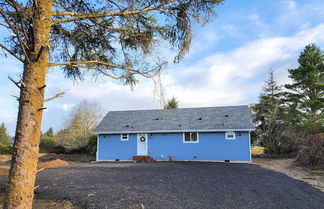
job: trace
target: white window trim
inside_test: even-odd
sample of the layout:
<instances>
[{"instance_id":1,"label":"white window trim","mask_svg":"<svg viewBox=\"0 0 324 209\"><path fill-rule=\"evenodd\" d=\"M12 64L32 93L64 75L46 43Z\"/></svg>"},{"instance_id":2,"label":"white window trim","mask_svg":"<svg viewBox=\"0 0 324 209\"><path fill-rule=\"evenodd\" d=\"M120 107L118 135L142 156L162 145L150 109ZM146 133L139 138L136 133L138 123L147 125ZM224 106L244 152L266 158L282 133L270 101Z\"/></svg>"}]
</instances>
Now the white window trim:
<instances>
[{"instance_id":1,"label":"white window trim","mask_svg":"<svg viewBox=\"0 0 324 209\"><path fill-rule=\"evenodd\" d=\"M129 134L126 134L127 135L127 139L123 139L123 135L125 135L125 133L124 134L120 134L120 137L121 141L128 141L129 139Z\"/></svg>"},{"instance_id":2,"label":"white window trim","mask_svg":"<svg viewBox=\"0 0 324 209\"><path fill-rule=\"evenodd\" d=\"M183 132L183 143L199 143L199 133L197 132ZM185 141L185 133L197 133L197 141Z\"/></svg>"},{"instance_id":3,"label":"white window trim","mask_svg":"<svg viewBox=\"0 0 324 209\"><path fill-rule=\"evenodd\" d=\"M236 139L236 135L235 131L227 131L225 134L227 140L235 140ZM234 135L234 138L231 138L227 136L230 135Z\"/></svg>"}]
</instances>

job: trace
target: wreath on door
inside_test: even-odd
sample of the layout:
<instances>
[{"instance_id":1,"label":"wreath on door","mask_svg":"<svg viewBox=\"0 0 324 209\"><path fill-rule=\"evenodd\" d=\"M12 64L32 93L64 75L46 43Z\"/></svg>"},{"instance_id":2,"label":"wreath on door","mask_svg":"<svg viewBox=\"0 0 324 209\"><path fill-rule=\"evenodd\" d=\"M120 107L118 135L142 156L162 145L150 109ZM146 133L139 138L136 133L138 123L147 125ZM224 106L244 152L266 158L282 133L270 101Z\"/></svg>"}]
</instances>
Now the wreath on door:
<instances>
[{"instance_id":1,"label":"wreath on door","mask_svg":"<svg viewBox=\"0 0 324 209\"><path fill-rule=\"evenodd\" d=\"M140 136L140 141L143 142L145 142L145 137L143 135L141 138Z\"/></svg>"}]
</instances>

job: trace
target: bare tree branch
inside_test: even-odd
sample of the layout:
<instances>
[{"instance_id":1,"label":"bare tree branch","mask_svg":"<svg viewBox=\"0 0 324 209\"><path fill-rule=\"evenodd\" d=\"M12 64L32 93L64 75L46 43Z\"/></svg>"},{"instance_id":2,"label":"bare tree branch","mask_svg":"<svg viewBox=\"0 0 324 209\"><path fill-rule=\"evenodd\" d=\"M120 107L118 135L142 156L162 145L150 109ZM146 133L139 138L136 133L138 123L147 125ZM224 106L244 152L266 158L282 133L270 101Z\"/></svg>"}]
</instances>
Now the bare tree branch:
<instances>
[{"instance_id":1,"label":"bare tree branch","mask_svg":"<svg viewBox=\"0 0 324 209\"><path fill-rule=\"evenodd\" d=\"M3 45L0 43L0 47L6 51L17 59L22 62L24 62L24 60L13 52L13 51L7 48Z\"/></svg>"},{"instance_id":2,"label":"bare tree branch","mask_svg":"<svg viewBox=\"0 0 324 209\"><path fill-rule=\"evenodd\" d=\"M15 95L10 95L15 98L16 98L17 102L18 101L21 99L19 97Z\"/></svg>"},{"instance_id":3,"label":"bare tree branch","mask_svg":"<svg viewBox=\"0 0 324 209\"><path fill-rule=\"evenodd\" d=\"M52 97L45 99L44 102L47 102L53 100L57 98L63 97L63 95L67 92L63 91L65 92L61 92L57 94Z\"/></svg>"},{"instance_id":4,"label":"bare tree branch","mask_svg":"<svg viewBox=\"0 0 324 209\"><path fill-rule=\"evenodd\" d=\"M19 89L21 89L21 85L20 87L19 82L17 82L10 76L8 76L8 79L14 83Z\"/></svg>"},{"instance_id":5,"label":"bare tree branch","mask_svg":"<svg viewBox=\"0 0 324 209\"><path fill-rule=\"evenodd\" d=\"M164 6L171 3L177 2L179 0L172 0L168 1L165 2L154 7L149 7L137 10L127 11L123 12L105 13L83 13L63 12L53 12L53 16L75 16L70 18L66 18L55 20L53 22L53 24L57 24L62 23L80 20L82 20L94 18L102 18L110 16L124 16L137 14L154 10L163 9L163 5Z\"/></svg>"}]
</instances>

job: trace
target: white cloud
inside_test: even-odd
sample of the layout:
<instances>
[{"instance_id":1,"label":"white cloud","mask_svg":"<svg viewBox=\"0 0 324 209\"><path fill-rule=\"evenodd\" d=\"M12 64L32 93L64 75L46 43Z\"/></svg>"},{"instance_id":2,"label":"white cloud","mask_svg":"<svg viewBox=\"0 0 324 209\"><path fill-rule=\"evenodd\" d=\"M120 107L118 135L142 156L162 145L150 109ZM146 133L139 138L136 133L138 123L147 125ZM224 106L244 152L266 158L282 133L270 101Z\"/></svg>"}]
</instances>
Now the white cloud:
<instances>
[{"instance_id":1,"label":"white cloud","mask_svg":"<svg viewBox=\"0 0 324 209\"><path fill-rule=\"evenodd\" d=\"M201 60L193 65L183 69L176 73L172 83L167 86L167 90L172 94L176 95L185 104L193 104L192 100L196 104L216 105L223 104L232 104L246 102L246 95L260 87L260 83L254 83L254 79L259 75L265 75L272 68L278 72L282 72L278 75L278 79L281 83L289 82L287 68L295 67L299 53L306 45L312 42L316 42L319 44L324 44L324 38L322 35L324 32L324 23L310 30L302 31L292 37L279 37L259 39L228 53L220 53L209 56ZM255 96L259 93L254 92Z\"/></svg>"},{"instance_id":2,"label":"white cloud","mask_svg":"<svg viewBox=\"0 0 324 209\"><path fill-rule=\"evenodd\" d=\"M284 1L284 5L286 9L287 8L290 13L297 13L297 6L295 1L293 0L288 0Z\"/></svg>"},{"instance_id":3,"label":"white cloud","mask_svg":"<svg viewBox=\"0 0 324 209\"><path fill-rule=\"evenodd\" d=\"M73 106L75 106L75 104L68 104L62 103L64 104L56 104L55 107L58 108L65 110L63 111L68 111L72 109Z\"/></svg>"},{"instance_id":4,"label":"white cloud","mask_svg":"<svg viewBox=\"0 0 324 209\"><path fill-rule=\"evenodd\" d=\"M229 36L234 37L240 37L241 35L239 31L239 30L238 26L230 24L225 24L227 25L222 26L222 30L226 32Z\"/></svg>"},{"instance_id":5,"label":"white cloud","mask_svg":"<svg viewBox=\"0 0 324 209\"><path fill-rule=\"evenodd\" d=\"M268 71L273 67L280 83L289 82L287 68L295 67L299 53L303 49L305 45L315 41L319 44L324 44L324 23L314 28L299 32L291 37L281 37L265 38L254 41L232 51L225 53L218 53L208 56L189 66L179 68L175 64L169 69L167 74L163 76L163 82L167 93L167 97L174 96L180 101L182 107L199 106L228 105L250 103L256 99ZM66 96L73 100L90 99L101 103L105 110L158 108L161 107L160 103L154 99L153 83L143 79L133 92L128 87L111 80L94 83L88 80L75 85L71 82L66 80L56 85L56 88L65 89L70 89ZM67 109L67 104L64 100L63 108Z\"/></svg>"}]
</instances>

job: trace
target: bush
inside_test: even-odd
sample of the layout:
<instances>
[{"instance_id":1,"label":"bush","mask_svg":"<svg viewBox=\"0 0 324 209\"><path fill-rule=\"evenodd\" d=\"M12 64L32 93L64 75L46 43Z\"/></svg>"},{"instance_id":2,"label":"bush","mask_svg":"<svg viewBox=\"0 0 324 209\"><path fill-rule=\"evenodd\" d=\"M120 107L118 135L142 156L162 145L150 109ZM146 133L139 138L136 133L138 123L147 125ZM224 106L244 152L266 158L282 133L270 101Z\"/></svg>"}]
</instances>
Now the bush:
<instances>
[{"instance_id":1,"label":"bush","mask_svg":"<svg viewBox=\"0 0 324 209\"><path fill-rule=\"evenodd\" d=\"M51 150L55 145L55 139L53 138L54 137L46 136L45 135L41 137L40 146L40 152L47 152L45 153L51 152Z\"/></svg>"},{"instance_id":2,"label":"bush","mask_svg":"<svg viewBox=\"0 0 324 209\"><path fill-rule=\"evenodd\" d=\"M52 147L49 151L50 153L61 154L67 154L67 151L64 146L60 145L56 145Z\"/></svg>"},{"instance_id":3,"label":"bush","mask_svg":"<svg viewBox=\"0 0 324 209\"><path fill-rule=\"evenodd\" d=\"M87 154L95 156L96 155L97 147L97 137L96 135L92 135L88 140L87 145L82 147L71 149L67 152L70 154Z\"/></svg>"},{"instance_id":4,"label":"bush","mask_svg":"<svg viewBox=\"0 0 324 209\"><path fill-rule=\"evenodd\" d=\"M296 146L296 141L293 133L287 132L286 133L282 127L276 127L276 126L270 131L266 132L262 135L261 140L261 145L267 148L268 153L273 157L282 157L286 155L288 156L291 153L295 152Z\"/></svg>"},{"instance_id":5,"label":"bush","mask_svg":"<svg viewBox=\"0 0 324 209\"><path fill-rule=\"evenodd\" d=\"M297 160L302 163L304 164L311 165L316 165L319 163L324 163L324 134L316 134L314 135L310 135L302 138L298 141L297 154Z\"/></svg>"},{"instance_id":6,"label":"bush","mask_svg":"<svg viewBox=\"0 0 324 209\"><path fill-rule=\"evenodd\" d=\"M92 135L89 140L87 144L87 153L91 155L95 156L97 151L97 137L96 135Z\"/></svg>"},{"instance_id":7,"label":"bush","mask_svg":"<svg viewBox=\"0 0 324 209\"><path fill-rule=\"evenodd\" d=\"M12 144L9 142L1 142L0 145L0 154L10 154L11 156L12 152L13 148L12 149Z\"/></svg>"}]
</instances>

